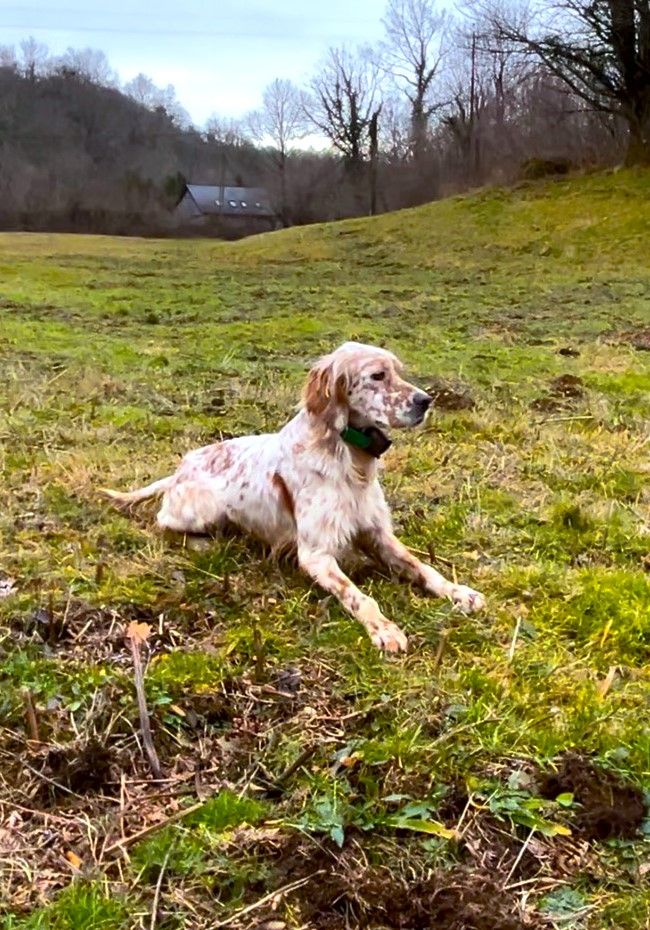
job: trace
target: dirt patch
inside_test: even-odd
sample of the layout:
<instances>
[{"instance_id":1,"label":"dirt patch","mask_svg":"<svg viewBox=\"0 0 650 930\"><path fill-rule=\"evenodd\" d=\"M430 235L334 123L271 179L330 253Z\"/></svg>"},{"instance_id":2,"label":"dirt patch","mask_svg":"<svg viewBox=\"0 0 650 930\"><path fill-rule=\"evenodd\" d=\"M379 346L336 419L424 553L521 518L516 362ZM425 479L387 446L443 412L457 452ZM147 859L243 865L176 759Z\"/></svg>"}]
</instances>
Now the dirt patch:
<instances>
[{"instance_id":1,"label":"dirt patch","mask_svg":"<svg viewBox=\"0 0 650 930\"><path fill-rule=\"evenodd\" d=\"M291 836L280 845L273 883L278 887L302 878L307 881L285 899L292 909L298 908L302 921L319 930L344 930L351 925L360 928L394 928L398 930L503 930L523 930L535 925L519 916L515 898L483 872L462 865L413 878L379 866L368 866L361 847L354 841L341 850L328 841L319 842ZM270 912L259 925L263 928L272 918Z\"/></svg>"},{"instance_id":2,"label":"dirt patch","mask_svg":"<svg viewBox=\"0 0 650 930\"><path fill-rule=\"evenodd\" d=\"M650 327L646 327L633 330L624 331L620 333L615 337L614 341L618 343L625 343L640 351L650 351Z\"/></svg>"},{"instance_id":3,"label":"dirt patch","mask_svg":"<svg viewBox=\"0 0 650 930\"><path fill-rule=\"evenodd\" d=\"M555 377L550 381L547 394L531 402L531 409L547 413L557 412L564 409L568 404L585 397L584 383L581 378L575 375L567 374Z\"/></svg>"},{"instance_id":4,"label":"dirt patch","mask_svg":"<svg viewBox=\"0 0 650 930\"><path fill-rule=\"evenodd\" d=\"M78 795L91 794L106 791L110 794L115 794L115 784L111 785L112 766L115 761L115 753L108 747L93 739L81 747L77 744L51 748L47 751L41 773L49 780L41 786L41 799L45 800L42 796L50 794L58 798L71 792Z\"/></svg>"},{"instance_id":5,"label":"dirt patch","mask_svg":"<svg viewBox=\"0 0 650 930\"><path fill-rule=\"evenodd\" d=\"M557 772L545 775L540 786L540 795L553 801L559 794L572 793L577 806L574 822L575 831L591 840L604 840L612 838L632 838L637 835L640 825L648 813L641 789L612 773L600 768L579 754L569 753L561 759Z\"/></svg>"},{"instance_id":6,"label":"dirt patch","mask_svg":"<svg viewBox=\"0 0 650 930\"><path fill-rule=\"evenodd\" d=\"M449 382L436 376L422 379L426 385L426 391L433 399L433 406L439 410L450 411L468 410L475 408L475 402L467 385L457 382Z\"/></svg>"},{"instance_id":7,"label":"dirt patch","mask_svg":"<svg viewBox=\"0 0 650 930\"><path fill-rule=\"evenodd\" d=\"M530 403L531 409L541 413L557 413L565 408L564 404L556 398L549 396L545 396L536 399Z\"/></svg>"},{"instance_id":8,"label":"dirt patch","mask_svg":"<svg viewBox=\"0 0 650 930\"><path fill-rule=\"evenodd\" d=\"M552 379L549 386L549 393L557 397L572 398L579 398L584 396L584 383L580 377L569 374L565 374Z\"/></svg>"}]
</instances>

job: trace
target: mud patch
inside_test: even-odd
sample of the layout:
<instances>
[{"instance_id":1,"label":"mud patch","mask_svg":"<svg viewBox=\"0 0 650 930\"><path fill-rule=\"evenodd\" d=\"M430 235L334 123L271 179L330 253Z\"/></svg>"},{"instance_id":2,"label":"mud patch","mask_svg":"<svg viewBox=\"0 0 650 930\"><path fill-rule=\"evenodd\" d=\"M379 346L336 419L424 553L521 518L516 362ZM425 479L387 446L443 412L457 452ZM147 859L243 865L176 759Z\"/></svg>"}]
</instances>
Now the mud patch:
<instances>
[{"instance_id":1,"label":"mud patch","mask_svg":"<svg viewBox=\"0 0 650 930\"><path fill-rule=\"evenodd\" d=\"M441 869L414 878L380 866L369 866L361 849L354 841L341 850L328 841L319 843L292 836L284 841L276 852L278 861L273 873L273 885L281 889L289 880L305 879L305 883L284 899L294 913L297 908L302 922L320 930L344 930L351 926L359 928L393 928L399 930L528 930L537 924L520 916L515 897L483 872L459 865L447 870ZM263 927L273 919L269 912L259 926Z\"/></svg>"},{"instance_id":2,"label":"mud patch","mask_svg":"<svg viewBox=\"0 0 650 930\"><path fill-rule=\"evenodd\" d=\"M436 409L447 411L469 410L475 408L475 402L467 385L457 382L449 382L436 376L422 379L426 385L425 391L433 398L433 405Z\"/></svg>"},{"instance_id":3,"label":"mud patch","mask_svg":"<svg viewBox=\"0 0 650 930\"><path fill-rule=\"evenodd\" d=\"M566 408L565 405L556 398L549 396L543 396L532 401L529 407L533 410L542 413L556 413Z\"/></svg>"},{"instance_id":4,"label":"mud patch","mask_svg":"<svg viewBox=\"0 0 650 930\"><path fill-rule=\"evenodd\" d=\"M91 795L101 793L115 794L115 783L111 784L113 762L116 762L115 753L109 748L96 740L91 740L83 745L75 743L65 746L57 746L49 748L44 756L37 760L31 760L30 764L34 770L39 769L46 780L41 784L37 793L37 802L45 806L50 802L54 803L71 793L75 795Z\"/></svg>"},{"instance_id":5,"label":"mud patch","mask_svg":"<svg viewBox=\"0 0 650 930\"><path fill-rule=\"evenodd\" d=\"M580 398L584 396L584 383L580 377L569 374L565 374L552 379L549 386L549 393L556 397L573 398Z\"/></svg>"},{"instance_id":6,"label":"mud patch","mask_svg":"<svg viewBox=\"0 0 650 930\"><path fill-rule=\"evenodd\" d=\"M636 836L640 826L647 814L647 810L642 791L634 785L623 780L613 773L597 767L594 763L579 754L568 753L561 759L557 772L546 775L540 784L540 793L542 797L552 800L562 793L572 793L577 807L573 823L576 831L587 839L599 841L615 838L632 838Z\"/></svg>"},{"instance_id":7,"label":"mud patch","mask_svg":"<svg viewBox=\"0 0 650 930\"><path fill-rule=\"evenodd\" d=\"M618 334L613 341L626 344L640 351L650 351L650 327L640 328L640 329L624 331Z\"/></svg>"},{"instance_id":8,"label":"mud patch","mask_svg":"<svg viewBox=\"0 0 650 930\"><path fill-rule=\"evenodd\" d=\"M550 381L547 394L533 401L530 405L532 409L542 412L557 412L564 409L574 401L580 400L585 396L584 383L580 377L568 373L554 378Z\"/></svg>"}]
</instances>

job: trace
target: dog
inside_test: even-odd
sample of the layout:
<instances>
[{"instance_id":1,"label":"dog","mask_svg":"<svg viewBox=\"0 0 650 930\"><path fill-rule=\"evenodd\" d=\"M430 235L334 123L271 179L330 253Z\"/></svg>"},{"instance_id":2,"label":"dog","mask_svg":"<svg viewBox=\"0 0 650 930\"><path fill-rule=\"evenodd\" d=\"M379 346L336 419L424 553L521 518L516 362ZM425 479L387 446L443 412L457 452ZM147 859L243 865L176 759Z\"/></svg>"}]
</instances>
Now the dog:
<instances>
[{"instance_id":1,"label":"dog","mask_svg":"<svg viewBox=\"0 0 650 930\"><path fill-rule=\"evenodd\" d=\"M393 533L390 512L378 480L378 460L391 444L385 429L416 426L423 421L433 399L400 376L401 362L388 350L348 341L316 362L309 373L298 414L277 433L229 439L187 453L176 472L143 488L125 493L106 489L102 492L120 505L131 505L157 495L163 498L157 521L161 528L185 534L210 534L232 524L268 543L275 551L294 549L301 569L317 584L336 597L344 608L363 625L375 645L391 653L407 649L407 638L398 626L384 616L375 600L362 592L341 569L339 562L355 550L365 552L389 570L410 579L429 594L448 598L466 613L485 607L484 595L466 586L450 582L432 567L418 560Z\"/></svg>"}]
</instances>

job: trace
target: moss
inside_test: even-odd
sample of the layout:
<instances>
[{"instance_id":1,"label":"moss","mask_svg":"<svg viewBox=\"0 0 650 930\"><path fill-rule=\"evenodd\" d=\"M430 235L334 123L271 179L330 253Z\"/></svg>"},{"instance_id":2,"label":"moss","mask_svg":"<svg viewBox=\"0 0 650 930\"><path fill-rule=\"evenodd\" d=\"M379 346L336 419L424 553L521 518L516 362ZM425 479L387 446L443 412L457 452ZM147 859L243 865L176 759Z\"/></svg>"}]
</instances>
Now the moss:
<instances>
[{"instance_id":1,"label":"moss","mask_svg":"<svg viewBox=\"0 0 650 930\"><path fill-rule=\"evenodd\" d=\"M128 930L132 925L133 916L130 912L126 900L110 895L100 883L79 881L73 884L59 895L56 901L52 906L36 910L31 916L23 918L9 916L4 919L3 930Z\"/></svg>"}]
</instances>

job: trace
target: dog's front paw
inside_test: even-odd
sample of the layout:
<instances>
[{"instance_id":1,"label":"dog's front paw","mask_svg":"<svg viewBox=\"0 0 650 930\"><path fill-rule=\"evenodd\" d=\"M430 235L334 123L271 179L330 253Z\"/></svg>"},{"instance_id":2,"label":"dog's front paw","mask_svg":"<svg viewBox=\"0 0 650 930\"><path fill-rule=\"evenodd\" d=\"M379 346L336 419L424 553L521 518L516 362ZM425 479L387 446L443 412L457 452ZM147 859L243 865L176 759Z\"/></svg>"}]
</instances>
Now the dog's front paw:
<instances>
[{"instance_id":1,"label":"dog's front paw","mask_svg":"<svg viewBox=\"0 0 650 930\"><path fill-rule=\"evenodd\" d=\"M451 590L450 597L454 605L464 612L469 613L478 611L482 609L486 606L486 599L481 593L465 585L454 585Z\"/></svg>"},{"instance_id":2,"label":"dog's front paw","mask_svg":"<svg viewBox=\"0 0 650 930\"><path fill-rule=\"evenodd\" d=\"M374 622L367 627L371 640L375 646L387 652L396 653L407 651L408 641L406 636L397 625L386 619L382 619Z\"/></svg>"}]
</instances>

